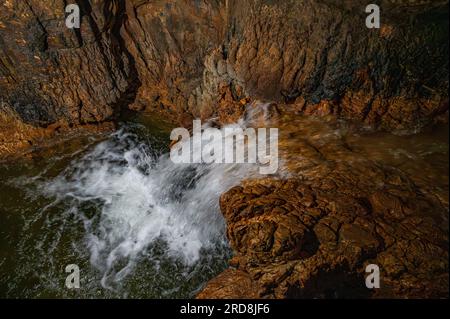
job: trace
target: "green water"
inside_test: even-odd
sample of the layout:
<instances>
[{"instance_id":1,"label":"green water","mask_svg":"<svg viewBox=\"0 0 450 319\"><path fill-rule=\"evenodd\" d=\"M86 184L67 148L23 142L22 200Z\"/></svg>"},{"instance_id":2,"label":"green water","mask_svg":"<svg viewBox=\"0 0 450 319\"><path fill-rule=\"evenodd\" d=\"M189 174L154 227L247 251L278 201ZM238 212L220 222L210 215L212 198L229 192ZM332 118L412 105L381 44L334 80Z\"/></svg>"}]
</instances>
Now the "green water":
<instances>
[{"instance_id":1,"label":"green water","mask_svg":"<svg viewBox=\"0 0 450 319\"><path fill-rule=\"evenodd\" d=\"M224 269L229 255L228 248L218 252L204 251L199 261L187 266L177 258L170 258L164 255L165 242L156 242L149 248L141 251L130 275L121 280L110 280L106 286L101 283L105 271L93 268L86 238L85 220L80 219L80 213L97 222L103 204L96 199L75 204L71 201L58 201L55 195L49 195L42 192L43 185L63 174L65 169L79 161L95 147L104 141L110 139L107 133L94 135L74 137L48 149L39 150L22 159L12 162L0 163L0 298L180 298L193 297L206 282ZM155 158L168 151L170 125L147 116L128 118L121 126L142 144L149 145L146 155ZM66 276L65 267L70 264L77 264L80 270L80 289L68 289L65 285ZM119 268L125 264L127 260L119 261L115 268ZM72 211L76 207L78 212Z\"/></svg>"}]
</instances>

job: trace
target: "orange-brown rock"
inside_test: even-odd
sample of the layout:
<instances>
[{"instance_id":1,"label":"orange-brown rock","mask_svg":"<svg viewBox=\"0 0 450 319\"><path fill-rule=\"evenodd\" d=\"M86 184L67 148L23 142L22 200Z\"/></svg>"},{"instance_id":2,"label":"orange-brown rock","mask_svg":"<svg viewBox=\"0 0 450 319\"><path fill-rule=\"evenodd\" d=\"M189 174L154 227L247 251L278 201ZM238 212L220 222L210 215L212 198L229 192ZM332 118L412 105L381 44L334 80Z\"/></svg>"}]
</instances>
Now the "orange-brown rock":
<instances>
[{"instance_id":1,"label":"orange-brown rock","mask_svg":"<svg viewBox=\"0 0 450 319\"><path fill-rule=\"evenodd\" d=\"M209 282L208 286L197 295L197 299L220 299L235 298L239 299L252 298L258 298L258 293L259 288L256 282L252 280L248 274L242 271L233 269L228 269Z\"/></svg>"},{"instance_id":2,"label":"orange-brown rock","mask_svg":"<svg viewBox=\"0 0 450 319\"><path fill-rule=\"evenodd\" d=\"M114 0L78 1L82 16L80 29L66 29L64 6L73 1L3 0L0 4L0 97L25 123L39 127L62 121L73 125L114 120L124 108L158 111L177 122L181 113L204 119L217 116L225 122L235 120L242 112L241 100L245 99L292 103L301 98L300 108L307 114L334 114L390 129L414 130L437 120L448 121L448 8L448 1L405 2L383 1L383 29L371 31L363 26L366 16L363 4L350 1L277 1L257 0L183 1L179 0L161 1Z\"/></svg>"},{"instance_id":3,"label":"orange-brown rock","mask_svg":"<svg viewBox=\"0 0 450 319\"><path fill-rule=\"evenodd\" d=\"M245 104L255 100L274 101L273 112L294 109L301 114L344 117L390 130L414 131L436 121L448 121L448 1L383 1L383 26L379 31L365 28L365 5L357 1L325 0L290 1L250 0L187 1L109 0L78 1L82 15L81 28L72 30L65 28L65 5L76 1L52 0L0 0L0 156L52 135L60 129L113 121L126 109L159 111L188 128L193 118L217 117L224 124L242 117ZM289 137L280 143L281 151L289 150L287 166L294 175L288 180L253 180L232 189L221 197L221 206L228 223L228 235L236 256L234 260L237 269L228 271L210 283L200 296L261 297L367 296L367 289L361 289L364 265L377 262L383 271L381 296L448 296L448 200L441 190L424 185L419 177L404 174L371 161L356 159L344 141L337 139L325 144L318 138L307 139L297 117L279 115Z\"/></svg>"},{"instance_id":4,"label":"orange-brown rock","mask_svg":"<svg viewBox=\"0 0 450 319\"><path fill-rule=\"evenodd\" d=\"M288 171L285 177L246 180L221 195L220 206L227 223L227 236L235 255L229 265L247 279L246 287L257 287L256 298L370 298L385 297L408 298L448 297L448 178L434 175L444 171L428 172L428 166L417 163L414 170L400 160L392 162L388 137L382 139L381 150L387 157L380 157L372 148L367 152L339 132L333 119L326 125L324 120L305 118L301 120L282 112L267 125L280 128L280 154ZM231 275L227 273L207 284L200 297L241 297L250 290L229 287ZM381 289L370 290L365 287L365 267L369 264L378 264L381 274ZM253 291L247 298L256 297Z\"/></svg>"},{"instance_id":5,"label":"orange-brown rock","mask_svg":"<svg viewBox=\"0 0 450 319\"><path fill-rule=\"evenodd\" d=\"M15 114L9 108L8 110L0 106L0 159L11 159L43 147L50 146L56 142L60 142L69 139L75 135L86 134L101 134L105 132L110 132L114 130L116 126L113 122L107 122L86 124L74 126L62 120L44 127L38 127L25 123Z\"/></svg>"},{"instance_id":6,"label":"orange-brown rock","mask_svg":"<svg viewBox=\"0 0 450 319\"><path fill-rule=\"evenodd\" d=\"M422 213L434 211L444 213L444 209L420 192L410 189L415 187L410 182L400 187L388 182L378 190L368 191L356 188L350 193L338 187L329 190L329 184L346 177L337 172L328 178L310 185L299 180L277 181L250 181L225 193L221 199L221 206L228 223L228 237L236 254L234 258L240 275L244 279L234 281L235 276L227 273L220 275L208 284L200 297L254 298L337 297L448 297L448 234L443 217L427 216ZM365 287L365 266L372 263L379 265L381 272L381 289L374 292ZM241 284L247 287L258 287L257 294L254 289L239 289Z\"/></svg>"}]
</instances>

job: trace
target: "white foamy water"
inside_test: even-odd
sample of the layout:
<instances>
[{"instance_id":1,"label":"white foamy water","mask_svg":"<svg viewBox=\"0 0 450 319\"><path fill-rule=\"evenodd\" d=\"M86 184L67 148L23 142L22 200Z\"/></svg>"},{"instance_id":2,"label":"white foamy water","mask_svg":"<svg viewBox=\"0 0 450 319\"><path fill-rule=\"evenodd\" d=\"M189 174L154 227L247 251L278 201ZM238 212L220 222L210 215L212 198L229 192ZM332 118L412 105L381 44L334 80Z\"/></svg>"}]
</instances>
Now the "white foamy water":
<instances>
[{"instance_id":1,"label":"white foamy water","mask_svg":"<svg viewBox=\"0 0 450 319\"><path fill-rule=\"evenodd\" d=\"M102 285L106 288L128 276L139 262L147 262L153 259L167 258L187 266L193 266L206 254L226 249L225 222L219 208L219 196L245 178L258 176L258 164L174 164L167 154L155 156L151 146L125 127L112 135L107 141L100 143L80 159L76 160L55 179L45 185L45 194L56 197L55 202L63 202L70 203L68 210L82 220L85 230L85 241L90 253L90 263L103 274ZM236 126L244 127L246 122L240 121Z\"/></svg>"},{"instance_id":2,"label":"white foamy water","mask_svg":"<svg viewBox=\"0 0 450 319\"><path fill-rule=\"evenodd\" d=\"M166 154L169 134L164 125L148 124L149 119L145 117L124 123L121 130L108 137L100 136L78 137L71 141L37 153L31 158L0 166L0 190L2 223L0 261L0 293L5 297L50 298L192 298L208 281L226 268L230 253L225 234L225 222L218 206L221 194L248 177L268 177L259 175L259 166L250 164L189 165L172 163ZM358 166L358 158L366 158L408 172L420 185L441 198L444 204L448 187L448 139L448 126L419 136L405 138L387 134L355 131L349 123L324 123L322 119L280 117L280 154L295 167L297 176L317 178L319 165L327 165L327 161L345 161ZM263 104L248 110L246 119L231 126L272 127L268 122L276 126L277 116L269 117L271 105ZM64 270L70 264L80 265L81 289L68 290L64 284L67 274ZM308 155L308 143L324 150L325 159L317 160L314 152ZM280 177L286 177L285 166L280 160ZM304 154L299 147L306 147Z\"/></svg>"}]
</instances>

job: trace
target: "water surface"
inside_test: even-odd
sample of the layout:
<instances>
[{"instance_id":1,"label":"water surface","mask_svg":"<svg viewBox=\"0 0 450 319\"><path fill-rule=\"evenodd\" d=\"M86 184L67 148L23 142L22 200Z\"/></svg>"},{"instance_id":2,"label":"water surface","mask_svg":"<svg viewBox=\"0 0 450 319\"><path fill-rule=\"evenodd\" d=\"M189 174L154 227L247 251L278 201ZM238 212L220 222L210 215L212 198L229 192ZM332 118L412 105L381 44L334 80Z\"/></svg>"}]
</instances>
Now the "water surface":
<instances>
[{"instance_id":1,"label":"water surface","mask_svg":"<svg viewBox=\"0 0 450 319\"><path fill-rule=\"evenodd\" d=\"M194 297L207 281L225 269L231 254L225 235L225 223L218 206L220 194L246 178L258 177L256 165L174 165L167 156L171 127L146 115L122 122L120 130L110 135L79 136L16 161L0 163L0 297L62 298L109 298L113 297L160 298L183 298ZM280 127L280 171L313 177L318 167L332 161L352 161L356 163L358 158L370 159L380 164L401 170L411 176L417 184L432 191L448 209L448 125L437 126L415 135L401 136L357 128L345 122L301 117L282 117L276 121L252 122L257 126L264 125ZM81 289L70 290L65 287L65 266L77 263L81 272ZM244 126L251 122L240 122Z\"/></svg>"}]
</instances>

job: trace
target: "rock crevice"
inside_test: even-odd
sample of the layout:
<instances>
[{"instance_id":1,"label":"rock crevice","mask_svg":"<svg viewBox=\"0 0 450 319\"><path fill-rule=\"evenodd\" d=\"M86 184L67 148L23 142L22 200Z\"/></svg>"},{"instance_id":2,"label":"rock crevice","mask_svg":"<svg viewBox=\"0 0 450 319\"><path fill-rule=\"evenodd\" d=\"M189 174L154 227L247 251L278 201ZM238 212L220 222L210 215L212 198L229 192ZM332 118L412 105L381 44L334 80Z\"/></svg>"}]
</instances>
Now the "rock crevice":
<instances>
[{"instance_id":1,"label":"rock crevice","mask_svg":"<svg viewBox=\"0 0 450 319\"><path fill-rule=\"evenodd\" d=\"M287 103L300 113L321 115L330 114L354 119L387 129L413 130L437 120L446 120L448 116L448 46L448 1L428 3L401 3L386 1L380 3L383 10L383 24L380 30L366 29L364 6L353 2L325 1L216 0L212 1L145 1L129 0L79 1L82 17L81 29L67 29L64 22L66 1L56 0L48 2L34 1L2 0L0 17L0 86L1 98L26 123L42 127L62 120L74 124L100 122L113 119L120 115L121 108L160 111L176 121L186 116L207 118L222 113L235 117L229 109L237 108L240 114L240 101L244 99L265 100Z\"/></svg>"}]
</instances>

